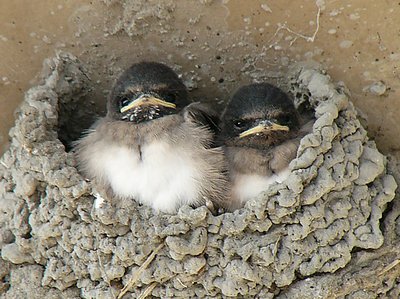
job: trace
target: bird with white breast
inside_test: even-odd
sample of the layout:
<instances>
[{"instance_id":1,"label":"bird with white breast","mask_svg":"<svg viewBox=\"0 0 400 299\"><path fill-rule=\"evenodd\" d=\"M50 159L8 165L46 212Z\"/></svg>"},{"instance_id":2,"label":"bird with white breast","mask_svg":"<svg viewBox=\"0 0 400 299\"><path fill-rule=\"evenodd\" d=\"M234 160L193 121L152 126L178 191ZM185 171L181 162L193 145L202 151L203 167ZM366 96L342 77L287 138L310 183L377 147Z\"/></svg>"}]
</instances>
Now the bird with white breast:
<instances>
[{"instance_id":1,"label":"bird with white breast","mask_svg":"<svg viewBox=\"0 0 400 299\"><path fill-rule=\"evenodd\" d=\"M107 101L107 115L96 122L84 137L76 142L76 154L79 168L86 177L93 181L97 189L105 199L131 198L156 210L171 213L176 212L182 205L187 204L196 207L204 204L229 209L230 205L227 195L227 180L223 152L221 148L213 148L214 136L212 129L215 125L215 115L206 107L199 103L193 103L189 101L186 87L173 70L164 64L153 62L141 62L133 65L122 74L116 82Z\"/></svg>"},{"instance_id":2,"label":"bird with white breast","mask_svg":"<svg viewBox=\"0 0 400 299\"><path fill-rule=\"evenodd\" d=\"M226 108L221 118L221 132L218 138L218 143L223 146L228 165L228 170L232 186L231 195L231 204L236 208L240 208L248 201L267 189L273 182L282 182L290 174L289 163L295 158L301 138L312 129L312 121L304 122L300 116L289 96L277 87L267 83L258 83L241 87L233 96Z\"/></svg>"}]
</instances>

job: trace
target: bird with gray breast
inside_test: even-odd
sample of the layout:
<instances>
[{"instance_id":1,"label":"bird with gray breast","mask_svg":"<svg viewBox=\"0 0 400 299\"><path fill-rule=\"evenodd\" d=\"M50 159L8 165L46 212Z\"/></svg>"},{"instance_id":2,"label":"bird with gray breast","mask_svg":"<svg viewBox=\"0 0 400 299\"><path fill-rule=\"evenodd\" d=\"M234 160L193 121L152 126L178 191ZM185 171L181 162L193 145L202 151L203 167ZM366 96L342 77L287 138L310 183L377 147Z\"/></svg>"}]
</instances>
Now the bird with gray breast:
<instances>
[{"instance_id":1,"label":"bird with gray breast","mask_svg":"<svg viewBox=\"0 0 400 299\"><path fill-rule=\"evenodd\" d=\"M111 198L130 198L152 207L156 210L171 213L176 212L179 207L186 204L196 207L205 204L218 208L228 207L226 194L227 188L226 168L222 148L212 148L214 134L210 128L215 126L215 117L205 105L198 103L190 103L186 87L173 70L163 64L154 62L143 62L135 64L125 71L116 82L107 100L107 115L96 122L85 137L76 142L76 153L79 169L90 179L94 181L96 188L101 190L102 197Z\"/></svg>"},{"instance_id":2,"label":"bird with gray breast","mask_svg":"<svg viewBox=\"0 0 400 299\"><path fill-rule=\"evenodd\" d=\"M231 195L234 208L242 207L248 200L254 198L263 191L267 190L268 186L275 182L282 182L290 173L288 166L291 160L295 158L301 138L312 129L312 121L304 123L288 95L278 88L268 83L259 83L241 87L233 96L222 115L221 124L221 132L218 139L223 146L228 164L228 170L232 186Z\"/></svg>"}]
</instances>

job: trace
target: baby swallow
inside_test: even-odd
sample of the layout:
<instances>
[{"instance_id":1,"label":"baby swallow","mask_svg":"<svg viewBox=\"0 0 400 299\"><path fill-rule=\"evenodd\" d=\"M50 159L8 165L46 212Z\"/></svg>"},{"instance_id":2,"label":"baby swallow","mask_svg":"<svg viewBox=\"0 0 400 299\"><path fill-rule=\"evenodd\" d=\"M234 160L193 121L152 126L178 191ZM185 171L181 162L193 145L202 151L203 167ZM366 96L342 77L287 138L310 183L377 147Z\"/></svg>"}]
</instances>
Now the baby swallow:
<instances>
[{"instance_id":1,"label":"baby swallow","mask_svg":"<svg viewBox=\"0 0 400 299\"><path fill-rule=\"evenodd\" d=\"M77 142L76 151L79 168L89 179L93 180L106 198L132 198L159 211L174 212L184 204L195 206L211 203L215 208L226 206L226 191L227 180L224 173L225 163L222 149L212 148L213 134L209 127L215 127L215 117L200 103L189 103L187 88L173 70L163 64L152 62L143 62L134 65L124 72L116 82L107 101L107 115L94 124L88 134Z\"/></svg>"},{"instance_id":2,"label":"baby swallow","mask_svg":"<svg viewBox=\"0 0 400 299\"><path fill-rule=\"evenodd\" d=\"M219 141L223 146L228 164L228 169L232 185L232 199L237 208L243 206L246 201L255 197L261 192L266 190L271 183L283 181L289 174L288 165L295 157L301 139L310 129L310 123L302 126L299 114L288 96L281 89L266 83L243 86L232 97L223 114Z\"/></svg>"}]
</instances>

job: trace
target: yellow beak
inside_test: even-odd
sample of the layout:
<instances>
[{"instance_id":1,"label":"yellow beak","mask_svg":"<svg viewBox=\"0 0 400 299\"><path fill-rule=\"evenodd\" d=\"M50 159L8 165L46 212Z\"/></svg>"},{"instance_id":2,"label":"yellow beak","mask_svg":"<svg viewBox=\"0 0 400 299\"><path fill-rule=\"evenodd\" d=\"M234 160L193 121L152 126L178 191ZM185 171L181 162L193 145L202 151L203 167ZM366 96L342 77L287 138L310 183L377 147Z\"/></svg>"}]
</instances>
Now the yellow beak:
<instances>
[{"instance_id":1,"label":"yellow beak","mask_svg":"<svg viewBox=\"0 0 400 299\"><path fill-rule=\"evenodd\" d=\"M271 131L288 131L290 130L288 126L283 126L275 123L269 122L268 124L264 123L261 123L256 126L249 129L243 132L239 135L239 138L242 138L247 136L252 135L259 133Z\"/></svg>"},{"instance_id":2,"label":"yellow beak","mask_svg":"<svg viewBox=\"0 0 400 299\"><path fill-rule=\"evenodd\" d=\"M175 109L176 105L172 103L165 101L155 97L146 95L142 95L137 99L133 101L126 106L122 107L120 110L121 114L136 107L147 105L157 105L161 106Z\"/></svg>"}]
</instances>

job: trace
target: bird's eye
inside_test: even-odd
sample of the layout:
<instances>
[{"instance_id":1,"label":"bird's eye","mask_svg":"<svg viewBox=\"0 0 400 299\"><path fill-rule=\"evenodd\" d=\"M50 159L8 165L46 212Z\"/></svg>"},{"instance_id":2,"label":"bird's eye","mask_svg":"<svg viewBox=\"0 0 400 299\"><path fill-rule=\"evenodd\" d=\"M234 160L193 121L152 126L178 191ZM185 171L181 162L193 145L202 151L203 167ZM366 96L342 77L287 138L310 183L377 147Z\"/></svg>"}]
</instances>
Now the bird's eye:
<instances>
[{"instance_id":1,"label":"bird's eye","mask_svg":"<svg viewBox=\"0 0 400 299\"><path fill-rule=\"evenodd\" d=\"M175 103L176 102L176 98L175 94L171 93L168 93L165 97L166 100L171 103Z\"/></svg>"},{"instance_id":2,"label":"bird's eye","mask_svg":"<svg viewBox=\"0 0 400 299\"><path fill-rule=\"evenodd\" d=\"M234 122L234 127L237 129L242 129L246 127L247 123L247 121L243 120L237 120L235 121Z\"/></svg>"},{"instance_id":3,"label":"bird's eye","mask_svg":"<svg viewBox=\"0 0 400 299\"><path fill-rule=\"evenodd\" d=\"M127 97L125 97L121 99L120 102L120 106L121 108L124 107L128 105L130 101Z\"/></svg>"}]
</instances>

